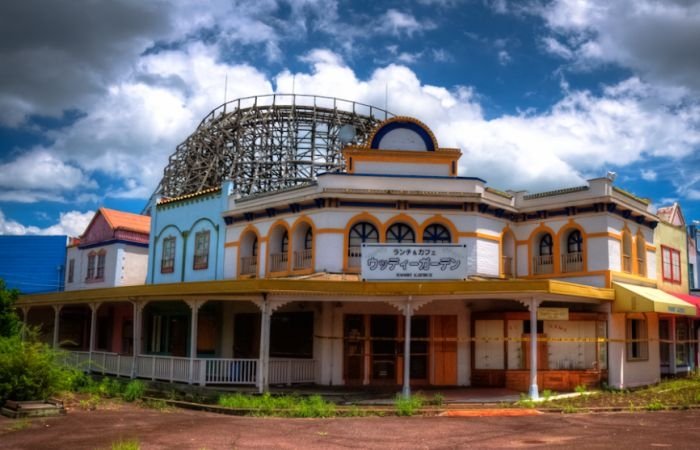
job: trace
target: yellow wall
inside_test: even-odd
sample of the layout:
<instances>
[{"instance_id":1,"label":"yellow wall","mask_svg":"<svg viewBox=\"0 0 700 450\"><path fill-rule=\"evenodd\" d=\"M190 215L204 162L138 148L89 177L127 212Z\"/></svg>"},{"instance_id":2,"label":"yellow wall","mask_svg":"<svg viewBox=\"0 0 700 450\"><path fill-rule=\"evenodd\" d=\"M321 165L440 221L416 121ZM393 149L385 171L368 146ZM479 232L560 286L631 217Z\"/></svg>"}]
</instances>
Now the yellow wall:
<instances>
[{"instance_id":1,"label":"yellow wall","mask_svg":"<svg viewBox=\"0 0 700 450\"><path fill-rule=\"evenodd\" d=\"M666 292L688 293L688 272L687 249L687 236L685 227L681 226L676 226L662 222L660 222L654 231L654 241L656 248L657 278L658 287ZM678 250L680 253L681 284L672 283L663 280L663 265L661 247L663 245Z\"/></svg>"}]
</instances>

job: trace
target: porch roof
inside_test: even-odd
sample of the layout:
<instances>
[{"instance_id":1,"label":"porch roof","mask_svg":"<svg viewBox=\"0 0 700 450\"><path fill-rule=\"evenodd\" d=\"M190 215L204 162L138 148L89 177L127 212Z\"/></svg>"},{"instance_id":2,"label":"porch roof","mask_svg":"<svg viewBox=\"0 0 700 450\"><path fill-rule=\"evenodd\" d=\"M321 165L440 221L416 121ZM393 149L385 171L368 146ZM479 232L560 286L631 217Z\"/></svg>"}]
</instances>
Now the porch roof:
<instances>
[{"instance_id":1,"label":"porch roof","mask_svg":"<svg viewBox=\"0 0 700 450\"><path fill-rule=\"evenodd\" d=\"M405 282L338 280L334 281L310 279L249 279L245 280L227 280L144 285L72 291L21 296L17 306L23 306L115 301L158 300L202 298L213 300L246 300L259 299L264 293L284 296L303 295L317 297L323 296L333 299L349 297L398 297L479 299L477 298L524 299L533 298L556 301L578 301L597 302L614 300L614 290L594 287L554 280L488 280Z\"/></svg>"},{"instance_id":2,"label":"porch roof","mask_svg":"<svg viewBox=\"0 0 700 450\"><path fill-rule=\"evenodd\" d=\"M691 304L661 290L644 286L631 285L624 283L614 282L615 300L613 304L613 312L652 312L672 314L691 316L695 316L697 311L695 305Z\"/></svg>"}]
</instances>

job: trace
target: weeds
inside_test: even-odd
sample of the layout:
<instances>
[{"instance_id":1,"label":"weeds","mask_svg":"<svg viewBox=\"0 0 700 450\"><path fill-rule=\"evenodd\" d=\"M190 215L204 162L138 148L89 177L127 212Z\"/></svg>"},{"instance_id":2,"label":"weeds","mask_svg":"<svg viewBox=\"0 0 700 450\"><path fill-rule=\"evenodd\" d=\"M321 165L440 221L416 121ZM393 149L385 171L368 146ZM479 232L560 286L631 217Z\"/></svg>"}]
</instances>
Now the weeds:
<instances>
[{"instance_id":1,"label":"weeds","mask_svg":"<svg viewBox=\"0 0 700 450\"><path fill-rule=\"evenodd\" d=\"M658 400L653 400L646 405L645 408L648 411L658 411L667 409L667 406L662 402Z\"/></svg>"},{"instance_id":2,"label":"weeds","mask_svg":"<svg viewBox=\"0 0 700 450\"><path fill-rule=\"evenodd\" d=\"M397 415L402 416L411 416L424 405L424 400L422 396L417 395L406 397L399 394L395 397L394 405L396 409Z\"/></svg>"},{"instance_id":3,"label":"weeds","mask_svg":"<svg viewBox=\"0 0 700 450\"><path fill-rule=\"evenodd\" d=\"M113 450L140 450L140 444L138 440L121 440L116 442L112 443L111 448Z\"/></svg>"},{"instance_id":4,"label":"weeds","mask_svg":"<svg viewBox=\"0 0 700 450\"><path fill-rule=\"evenodd\" d=\"M170 409L168 405L164 400L158 399L149 399L143 402L143 406L147 407L148 408L157 410L162 412L166 411Z\"/></svg>"},{"instance_id":5,"label":"weeds","mask_svg":"<svg viewBox=\"0 0 700 450\"><path fill-rule=\"evenodd\" d=\"M273 396L268 393L266 393L261 396L257 396L238 394L233 394L220 396L218 400L218 404L225 407L235 409L247 410L249 415L262 416L307 417L334 417L336 414L336 409L334 404L326 401L319 395L314 395L307 397L301 397L296 395L288 396Z\"/></svg>"},{"instance_id":6,"label":"weeds","mask_svg":"<svg viewBox=\"0 0 700 450\"><path fill-rule=\"evenodd\" d=\"M8 428L9 431L20 431L29 428L31 425L30 421L25 418L21 419L19 419L10 425Z\"/></svg>"},{"instance_id":7,"label":"weeds","mask_svg":"<svg viewBox=\"0 0 700 450\"><path fill-rule=\"evenodd\" d=\"M535 408L535 401L526 394L522 393L521 392L519 401L516 404L521 407L530 408Z\"/></svg>"},{"instance_id":8,"label":"weeds","mask_svg":"<svg viewBox=\"0 0 700 450\"><path fill-rule=\"evenodd\" d=\"M145 387L144 383L138 380L133 380L126 385L123 392L122 397L125 401L130 402L141 399L145 392Z\"/></svg>"},{"instance_id":9,"label":"weeds","mask_svg":"<svg viewBox=\"0 0 700 450\"><path fill-rule=\"evenodd\" d=\"M577 393L582 394L586 392L587 392L587 388L585 385L579 384L581 385L577 385L574 390Z\"/></svg>"},{"instance_id":10,"label":"weeds","mask_svg":"<svg viewBox=\"0 0 700 450\"><path fill-rule=\"evenodd\" d=\"M552 390L546 389L542 392L543 400L544 402L548 402L554 394Z\"/></svg>"},{"instance_id":11,"label":"weeds","mask_svg":"<svg viewBox=\"0 0 700 450\"><path fill-rule=\"evenodd\" d=\"M445 399L444 395L440 393L435 393L437 394L434 394L430 402L430 404L435 406L438 407L442 407L444 404Z\"/></svg>"}]
</instances>

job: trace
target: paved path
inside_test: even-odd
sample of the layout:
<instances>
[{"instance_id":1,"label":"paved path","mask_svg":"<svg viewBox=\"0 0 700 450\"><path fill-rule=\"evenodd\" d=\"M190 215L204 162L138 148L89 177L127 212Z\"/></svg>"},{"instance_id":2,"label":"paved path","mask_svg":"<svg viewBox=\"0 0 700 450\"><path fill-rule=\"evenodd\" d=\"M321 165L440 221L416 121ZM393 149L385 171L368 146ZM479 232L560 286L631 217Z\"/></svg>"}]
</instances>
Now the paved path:
<instances>
[{"instance_id":1,"label":"paved path","mask_svg":"<svg viewBox=\"0 0 700 450\"><path fill-rule=\"evenodd\" d=\"M137 408L130 404L90 412L74 410L64 417L35 419L24 426L0 416L0 448L17 449L89 449L110 448L112 443L124 439L138 439L142 449L160 449L279 448L300 449L373 448L382 449L405 448L556 448L594 449L601 448L700 448L700 410L645 413L547 414L512 417L385 417L318 419L245 418L182 410L160 411Z\"/></svg>"}]
</instances>

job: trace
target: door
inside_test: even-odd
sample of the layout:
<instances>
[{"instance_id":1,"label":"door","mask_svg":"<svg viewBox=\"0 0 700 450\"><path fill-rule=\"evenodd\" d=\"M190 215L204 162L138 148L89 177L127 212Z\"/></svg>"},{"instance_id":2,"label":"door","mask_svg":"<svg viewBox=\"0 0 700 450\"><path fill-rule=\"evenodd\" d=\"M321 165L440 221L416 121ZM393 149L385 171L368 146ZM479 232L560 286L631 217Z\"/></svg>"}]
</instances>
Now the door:
<instances>
[{"instance_id":1,"label":"door","mask_svg":"<svg viewBox=\"0 0 700 450\"><path fill-rule=\"evenodd\" d=\"M434 379L433 384L438 385L457 385L457 315L437 315L433 317L433 338L434 360Z\"/></svg>"},{"instance_id":2,"label":"door","mask_svg":"<svg viewBox=\"0 0 700 450\"><path fill-rule=\"evenodd\" d=\"M374 315L370 317L371 355L370 375L372 384L396 384L397 346L397 316L393 315Z\"/></svg>"},{"instance_id":3,"label":"door","mask_svg":"<svg viewBox=\"0 0 700 450\"><path fill-rule=\"evenodd\" d=\"M261 315L257 313L241 313L234 316L234 331L233 354L234 358L251 359L255 359L259 358L260 326Z\"/></svg>"},{"instance_id":4,"label":"door","mask_svg":"<svg viewBox=\"0 0 700 450\"><path fill-rule=\"evenodd\" d=\"M362 384L364 380L365 364L365 323L363 315L346 315L344 321L344 377L346 384Z\"/></svg>"}]
</instances>

